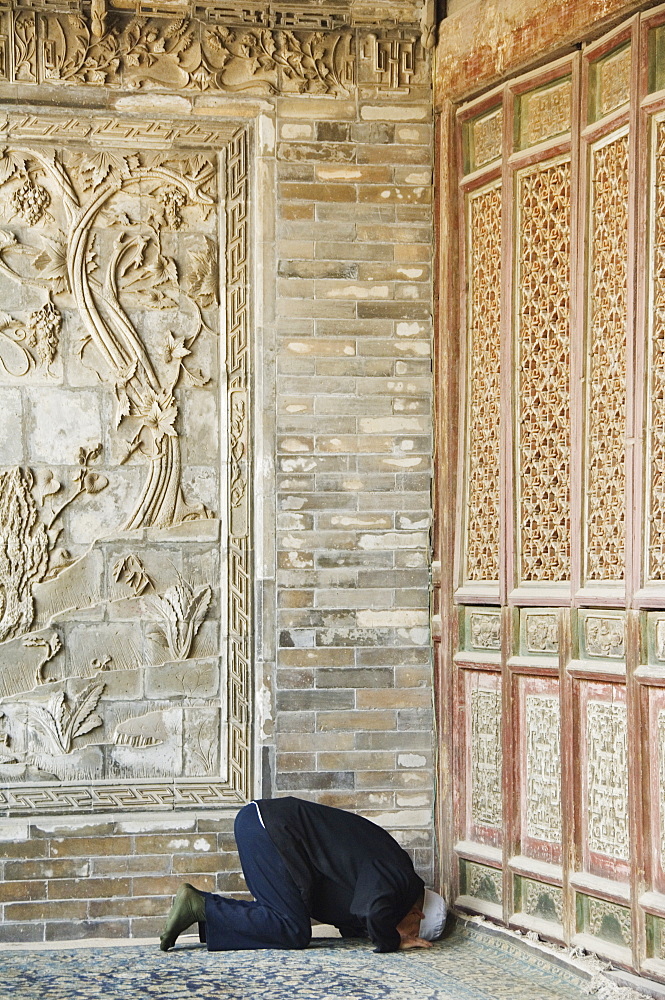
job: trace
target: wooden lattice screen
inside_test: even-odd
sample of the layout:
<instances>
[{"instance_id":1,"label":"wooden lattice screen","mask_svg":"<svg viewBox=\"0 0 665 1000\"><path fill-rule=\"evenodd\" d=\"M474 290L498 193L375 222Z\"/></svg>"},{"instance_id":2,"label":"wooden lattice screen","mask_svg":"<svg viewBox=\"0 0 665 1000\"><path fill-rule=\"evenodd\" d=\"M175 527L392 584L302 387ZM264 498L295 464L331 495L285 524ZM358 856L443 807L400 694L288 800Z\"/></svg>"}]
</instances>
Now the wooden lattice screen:
<instances>
[{"instance_id":1,"label":"wooden lattice screen","mask_svg":"<svg viewBox=\"0 0 665 1000\"><path fill-rule=\"evenodd\" d=\"M459 108L457 124L459 159L460 384L458 525L453 586L457 625L453 660L455 807L454 871L458 905L523 929L587 948L644 973L665 979L665 6L636 16L604 38Z\"/></svg>"}]
</instances>

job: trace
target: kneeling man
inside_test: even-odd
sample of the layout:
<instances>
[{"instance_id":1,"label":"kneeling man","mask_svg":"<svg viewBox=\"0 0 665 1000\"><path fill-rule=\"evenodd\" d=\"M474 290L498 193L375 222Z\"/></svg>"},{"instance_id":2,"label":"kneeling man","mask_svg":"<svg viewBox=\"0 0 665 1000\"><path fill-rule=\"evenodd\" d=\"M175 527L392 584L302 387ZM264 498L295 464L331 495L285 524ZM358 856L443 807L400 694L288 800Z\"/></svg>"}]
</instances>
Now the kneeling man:
<instances>
[{"instance_id":1,"label":"kneeling man","mask_svg":"<svg viewBox=\"0 0 665 1000\"><path fill-rule=\"evenodd\" d=\"M336 926L344 937L367 937L374 943L376 952L391 952L401 948L426 947L443 933L446 911L444 898L426 888L407 854L386 831L364 818L342 810L291 797L253 801L241 809L236 818L234 831L245 881L255 901L251 902L200 891L186 883L179 889L160 940L161 949L167 951L185 929L198 921L201 940L212 950L279 948L306 948L311 938L311 919Z\"/></svg>"}]
</instances>

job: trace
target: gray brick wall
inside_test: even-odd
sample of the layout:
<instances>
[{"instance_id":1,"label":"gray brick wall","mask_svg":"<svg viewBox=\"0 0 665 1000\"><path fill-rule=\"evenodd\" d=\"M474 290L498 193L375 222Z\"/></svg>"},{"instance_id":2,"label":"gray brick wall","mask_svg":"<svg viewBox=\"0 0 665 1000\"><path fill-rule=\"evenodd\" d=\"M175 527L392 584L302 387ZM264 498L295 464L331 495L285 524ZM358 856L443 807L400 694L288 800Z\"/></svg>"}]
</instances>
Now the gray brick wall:
<instances>
[{"instance_id":1,"label":"gray brick wall","mask_svg":"<svg viewBox=\"0 0 665 1000\"><path fill-rule=\"evenodd\" d=\"M214 113L264 117L257 147L255 263L260 290L255 342L256 564L256 794L295 794L361 812L395 833L428 881L435 877L433 820L434 750L429 602L432 439L432 155L431 96L425 70L417 88L377 98L377 88L359 88L351 99L311 97L219 98ZM204 888L235 892L244 890L232 836L233 808L212 813L89 816L73 820L36 817L0 820L0 940L47 940L89 936L143 936L158 933L175 887L185 878ZM194 111L201 99L185 94ZM199 112L211 114L209 99Z\"/></svg>"}]
</instances>

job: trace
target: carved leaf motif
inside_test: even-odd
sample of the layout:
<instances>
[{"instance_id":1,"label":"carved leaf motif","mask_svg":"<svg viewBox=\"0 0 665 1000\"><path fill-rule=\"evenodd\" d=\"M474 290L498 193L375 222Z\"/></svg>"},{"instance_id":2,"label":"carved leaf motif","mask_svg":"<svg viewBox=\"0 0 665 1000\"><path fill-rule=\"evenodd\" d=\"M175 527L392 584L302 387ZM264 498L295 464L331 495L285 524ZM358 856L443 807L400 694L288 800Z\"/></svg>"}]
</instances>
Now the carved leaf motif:
<instances>
[{"instance_id":1,"label":"carved leaf motif","mask_svg":"<svg viewBox=\"0 0 665 1000\"><path fill-rule=\"evenodd\" d=\"M164 595L151 600L150 605L160 618L157 627L167 644L169 651L174 659L186 659L189 655L193 641L206 615L212 595L211 587L205 585L195 589L180 576L178 584L167 589Z\"/></svg>"},{"instance_id":2,"label":"carved leaf motif","mask_svg":"<svg viewBox=\"0 0 665 1000\"><path fill-rule=\"evenodd\" d=\"M150 584L150 579L140 559L134 553L130 553L125 556L117 560L113 567L113 577L116 582L122 582L131 588L135 596L141 595Z\"/></svg>"},{"instance_id":3,"label":"carved leaf motif","mask_svg":"<svg viewBox=\"0 0 665 1000\"><path fill-rule=\"evenodd\" d=\"M78 702L72 714L69 730L71 735L70 740L86 733L103 724L103 720L94 711L98 704L106 684L97 684L93 682L79 695Z\"/></svg>"},{"instance_id":4,"label":"carved leaf motif","mask_svg":"<svg viewBox=\"0 0 665 1000\"><path fill-rule=\"evenodd\" d=\"M30 491L30 479L18 468L0 472L0 642L14 637L30 629L34 616L33 585L43 579L48 567L49 541L44 525L39 521L35 501Z\"/></svg>"},{"instance_id":5,"label":"carved leaf motif","mask_svg":"<svg viewBox=\"0 0 665 1000\"><path fill-rule=\"evenodd\" d=\"M156 393L149 388L143 397L139 412L143 422L143 426L151 430L157 443L161 442L164 436L177 437L177 433L174 424L178 411L174 398L170 391L166 390Z\"/></svg>"},{"instance_id":6,"label":"carved leaf motif","mask_svg":"<svg viewBox=\"0 0 665 1000\"><path fill-rule=\"evenodd\" d=\"M42 238L46 244L45 248L37 254L33 261L34 266L44 277L52 282L53 292L57 294L68 291L69 287L67 264L67 249L65 241L43 235Z\"/></svg>"},{"instance_id":7,"label":"carved leaf motif","mask_svg":"<svg viewBox=\"0 0 665 1000\"><path fill-rule=\"evenodd\" d=\"M96 190L109 176L112 171L117 171L122 178L128 178L133 170L139 168L140 160L138 154L124 156L105 150L92 153L82 154L78 166L79 175L84 190Z\"/></svg>"},{"instance_id":8,"label":"carved leaf motif","mask_svg":"<svg viewBox=\"0 0 665 1000\"><path fill-rule=\"evenodd\" d=\"M115 419L115 427L118 428L124 416L128 416L131 411L131 406L126 387L136 373L138 363L135 359L132 364L127 367L124 372L121 372L114 385L114 390L117 401Z\"/></svg>"},{"instance_id":9,"label":"carved leaf motif","mask_svg":"<svg viewBox=\"0 0 665 1000\"><path fill-rule=\"evenodd\" d=\"M185 337L175 338L171 332L168 333L168 343L164 353L164 359L167 364L175 362L179 363L192 352L185 346Z\"/></svg>"},{"instance_id":10,"label":"carved leaf motif","mask_svg":"<svg viewBox=\"0 0 665 1000\"><path fill-rule=\"evenodd\" d=\"M27 168L27 156L4 147L0 151L0 185L6 183L17 172L24 172Z\"/></svg>"},{"instance_id":11,"label":"carved leaf motif","mask_svg":"<svg viewBox=\"0 0 665 1000\"><path fill-rule=\"evenodd\" d=\"M190 295L201 307L208 307L214 305L217 301L217 283L218 279L216 262L215 245L213 241L206 236L204 249L187 248L191 264L191 269L187 278L187 287Z\"/></svg>"}]
</instances>

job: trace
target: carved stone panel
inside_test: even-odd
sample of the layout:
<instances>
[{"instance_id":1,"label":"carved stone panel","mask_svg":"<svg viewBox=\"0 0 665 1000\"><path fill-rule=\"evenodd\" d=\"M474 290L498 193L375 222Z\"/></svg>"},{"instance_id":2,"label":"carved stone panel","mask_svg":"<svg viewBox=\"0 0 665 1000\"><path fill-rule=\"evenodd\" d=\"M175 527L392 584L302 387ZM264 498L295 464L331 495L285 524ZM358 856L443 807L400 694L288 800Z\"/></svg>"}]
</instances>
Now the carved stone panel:
<instances>
[{"instance_id":1,"label":"carved stone panel","mask_svg":"<svg viewBox=\"0 0 665 1000\"><path fill-rule=\"evenodd\" d=\"M255 10L239 5L187 4L119 2L120 11L72 0L67 11L40 4L37 10L11 3L0 14L0 79L23 84L84 85L204 92L349 96L359 84L372 93L410 93L415 86L428 87L429 56L420 38L430 29L419 24L419 11L413 7L411 23L405 5L393 5L394 18L382 18L375 8L371 14L326 11L296 4L291 9L270 7Z\"/></svg>"},{"instance_id":2,"label":"carved stone panel","mask_svg":"<svg viewBox=\"0 0 665 1000\"><path fill-rule=\"evenodd\" d=\"M248 493L247 136L232 126L211 129L169 122L166 142L151 123L108 118L84 119L70 116L8 114L0 154L0 294L0 403L19 406L25 431L7 466L0 468L0 752L1 804L12 810L212 805L248 795L249 599ZM225 362L231 371L228 387L219 380Z\"/></svg>"}]
</instances>

